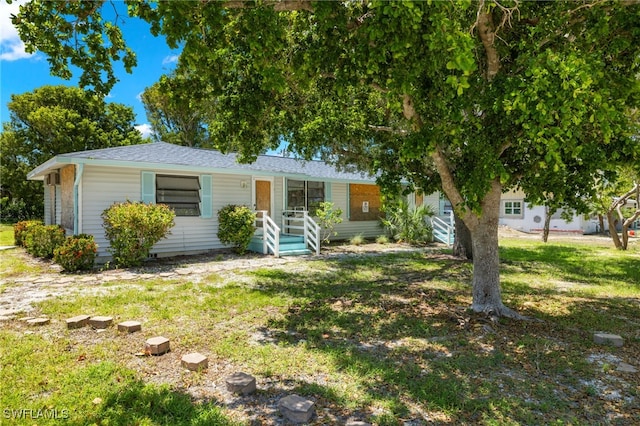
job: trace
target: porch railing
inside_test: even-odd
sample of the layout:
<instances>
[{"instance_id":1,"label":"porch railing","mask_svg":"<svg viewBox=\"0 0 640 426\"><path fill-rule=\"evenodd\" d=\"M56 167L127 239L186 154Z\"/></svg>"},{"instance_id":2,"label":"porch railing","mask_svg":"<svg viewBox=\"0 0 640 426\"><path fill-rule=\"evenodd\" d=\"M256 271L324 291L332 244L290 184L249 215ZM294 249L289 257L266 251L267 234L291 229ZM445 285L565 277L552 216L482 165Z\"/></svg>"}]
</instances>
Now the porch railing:
<instances>
[{"instance_id":1,"label":"porch railing","mask_svg":"<svg viewBox=\"0 0 640 426\"><path fill-rule=\"evenodd\" d=\"M268 254L269 250L273 253L275 257L279 257L280 235L281 230L272 218L268 215L268 211L256 211L256 228L261 229L262 230L263 244L263 254Z\"/></svg>"},{"instance_id":2,"label":"porch railing","mask_svg":"<svg viewBox=\"0 0 640 426\"><path fill-rule=\"evenodd\" d=\"M313 250L318 255L320 254L321 236L321 228L305 210L284 210L282 217L282 228L284 233L303 235L304 239L305 245Z\"/></svg>"},{"instance_id":3,"label":"porch railing","mask_svg":"<svg viewBox=\"0 0 640 426\"><path fill-rule=\"evenodd\" d=\"M448 223L444 220L434 215L431 219L433 234L434 239L451 246L453 242L454 235L455 229L453 223L453 213L451 213Z\"/></svg>"}]
</instances>

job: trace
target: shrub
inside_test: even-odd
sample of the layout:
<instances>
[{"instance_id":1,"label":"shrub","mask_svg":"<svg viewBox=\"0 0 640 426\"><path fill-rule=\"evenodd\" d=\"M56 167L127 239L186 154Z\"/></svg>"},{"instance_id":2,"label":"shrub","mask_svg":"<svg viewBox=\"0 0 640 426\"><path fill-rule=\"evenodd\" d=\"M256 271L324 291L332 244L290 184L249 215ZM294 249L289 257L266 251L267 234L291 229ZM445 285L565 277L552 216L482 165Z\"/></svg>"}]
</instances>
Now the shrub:
<instances>
[{"instance_id":1,"label":"shrub","mask_svg":"<svg viewBox=\"0 0 640 426\"><path fill-rule=\"evenodd\" d=\"M0 222L5 223L14 223L20 221L42 217L42 213L38 207L33 205L29 205L22 199L10 199L7 197L2 197L0 200Z\"/></svg>"},{"instance_id":2,"label":"shrub","mask_svg":"<svg viewBox=\"0 0 640 426\"><path fill-rule=\"evenodd\" d=\"M349 240L350 244L358 246L363 244L365 243L365 239L363 235L362 234L359 234L355 235Z\"/></svg>"},{"instance_id":3,"label":"shrub","mask_svg":"<svg viewBox=\"0 0 640 426\"><path fill-rule=\"evenodd\" d=\"M24 221L17 222L14 226L14 241L15 245L20 246L25 246L25 240L26 234L31 227L38 225L43 226L42 221L36 220L28 220Z\"/></svg>"},{"instance_id":4,"label":"shrub","mask_svg":"<svg viewBox=\"0 0 640 426\"><path fill-rule=\"evenodd\" d=\"M61 245L62 245L65 239L65 231L60 225L34 225L33 226L29 226L27 232L23 235L24 241L24 245L28 253L34 256L49 259L53 257L55 249Z\"/></svg>"},{"instance_id":5,"label":"shrub","mask_svg":"<svg viewBox=\"0 0 640 426\"><path fill-rule=\"evenodd\" d=\"M432 241L433 234L431 225L424 218L435 215L432 209L429 205L424 205L416 207L409 207L408 203L404 200L389 203L385 208L385 218L381 219L382 224L393 239L397 241L406 242L412 244L423 244Z\"/></svg>"},{"instance_id":6,"label":"shrub","mask_svg":"<svg viewBox=\"0 0 640 426\"><path fill-rule=\"evenodd\" d=\"M220 241L224 244L233 244L235 251L239 254L243 254L246 250L256 229L255 224L256 217L255 213L245 206L233 205L227 205L218 211L219 226L217 235Z\"/></svg>"},{"instance_id":7,"label":"shrub","mask_svg":"<svg viewBox=\"0 0 640 426\"><path fill-rule=\"evenodd\" d=\"M124 267L138 266L148 257L151 249L156 243L170 234L170 230L174 225L175 214L168 206L161 204L145 204L141 202L134 202L129 201L122 203L115 203L102 212L102 217L105 234L110 243L110 252L116 265Z\"/></svg>"},{"instance_id":8,"label":"shrub","mask_svg":"<svg viewBox=\"0 0 640 426\"><path fill-rule=\"evenodd\" d=\"M384 245L389 243L389 240L387 236L385 235L381 235L376 238L376 243Z\"/></svg>"},{"instance_id":9,"label":"shrub","mask_svg":"<svg viewBox=\"0 0 640 426\"><path fill-rule=\"evenodd\" d=\"M67 237L61 246L57 247L54 251L54 261L61 266L66 272L74 272L80 270L90 270L93 268L97 251L97 246L92 235L84 234Z\"/></svg>"},{"instance_id":10,"label":"shrub","mask_svg":"<svg viewBox=\"0 0 640 426\"><path fill-rule=\"evenodd\" d=\"M342 210L339 208L335 208L333 202L321 202L315 214L319 224L322 228L322 242L329 242L330 238L337 235L334 229L336 225L342 222Z\"/></svg>"}]
</instances>

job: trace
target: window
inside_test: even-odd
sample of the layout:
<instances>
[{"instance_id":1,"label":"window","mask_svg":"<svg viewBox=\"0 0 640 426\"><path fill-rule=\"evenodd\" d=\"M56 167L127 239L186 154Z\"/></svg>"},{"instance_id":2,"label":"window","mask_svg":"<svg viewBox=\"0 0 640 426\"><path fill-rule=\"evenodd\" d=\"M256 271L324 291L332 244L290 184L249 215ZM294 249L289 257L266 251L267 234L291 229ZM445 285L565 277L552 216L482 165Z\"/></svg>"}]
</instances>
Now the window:
<instances>
[{"instance_id":1,"label":"window","mask_svg":"<svg viewBox=\"0 0 640 426\"><path fill-rule=\"evenodd\" d=\"M197 176L156 175L156 203L166 204L175 211L176 216L200 216L200 182Z\"/></svg>"},{"instance_id":2,"label":"window","mask_svg":"<svg viewBox=\"0 0 640 426\"><path fill-rule=\"evenodd\" d=\"M505 216L522 216L522 202L520 201L504 201L503 204L503 212Z\"/></svg>"},{"instance_id":3,"label":"window","mask_svg":"<svg viewBox=\"0 0 640 426\"><path fill-rule=\"evenodd\" d=\"M370 221L377 220L384 215L380 210L381 206L381 200L380 189L377 185L365 184L349 184L349 221Z\"/></svg>"},{"instance_id":4,"label":"window","mask_svg":"<svg viewBox=\"0 0 640 426\"><path fill-rule=\"evenodd\" d=\"M322 182L294 180L287 180L287 210L306 210L314 214L320 203L325 201L325 184Z\"/></svg>"}]
</instances>

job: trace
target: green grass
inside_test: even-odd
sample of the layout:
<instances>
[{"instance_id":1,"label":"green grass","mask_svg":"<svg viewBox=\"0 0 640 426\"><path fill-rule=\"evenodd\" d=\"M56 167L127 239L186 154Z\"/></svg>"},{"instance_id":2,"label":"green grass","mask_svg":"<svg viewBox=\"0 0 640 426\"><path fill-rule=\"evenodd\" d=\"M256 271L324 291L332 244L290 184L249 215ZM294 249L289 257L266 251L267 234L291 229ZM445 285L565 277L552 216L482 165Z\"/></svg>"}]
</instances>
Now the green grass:
<instances>
[{"instance_id":1,"label":"green grass","mask_svg":"<svg viewBox=\"0 0 640 426\"><path fill-rule=\"evenodd\" d=\"M0 224L0 246L10 246L14 245L13 225Z\"/></svg>"},{"instance_id":2,"label":"green grass","mask_svg":"<svg viewBox=\"0 0 640 426\"><path fill-rule=\"evenodd\" d=\"M414 419L445 424L586 424L615 414L623 424L634 416L640 403L637 377L616 373L614 364L589 361L589 356L613 355L635 366L640 348L640 251L636 244L626 253L608 247L559 241L546 244L524 239L501 240L503 298L508 305L533 318L527 322L504 320L497 324L466 309L470 302L471 264L436 252L423 252L349 256L303 261L287 266L235 271L235 275L208 273L198 282L187 276L178 279L110 282L104 295L85 294L51 299L38 305L39 313L54 319L51 325L32 330L20 321L0 323L0 355L3 365L0 375L0 405L11 409L51 407L68 410L69 424L231 424L254 412L255 422L273 423L274 417L249 398L242 399L241 408L225 408L218 393L195 401L188 391L222 379L224 375L241 369L258 377L259 397L276 400L285 390L314 398L318 405L318 425L354 416L378 425L394 425ZM64 330L63 319L79 314L112 315L118 320L137 319L143 322L143 332L125 336L112 329L100 334L88 329ZM171 339L172 352L161 357L135 357L146 337L162 335ZM195 351L209 355L209 369L203 373L184 373L179 368L179 355ZM591 341L594 330L620 334L626 339L624 348L599 347ZM13 250L4 276L11 287L27 258ZM620 389L627 399L607 401L602 393ZM57 424L55 420L38 419L38 424Z\"/></svg>"}]
</instances>

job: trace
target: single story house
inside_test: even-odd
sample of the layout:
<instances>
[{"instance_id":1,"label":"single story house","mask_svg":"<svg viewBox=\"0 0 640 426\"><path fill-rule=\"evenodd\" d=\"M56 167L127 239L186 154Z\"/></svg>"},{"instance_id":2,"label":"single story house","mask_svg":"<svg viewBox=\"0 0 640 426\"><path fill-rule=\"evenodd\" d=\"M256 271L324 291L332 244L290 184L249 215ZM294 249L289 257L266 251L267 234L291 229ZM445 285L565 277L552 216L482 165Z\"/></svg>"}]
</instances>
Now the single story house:
<instances>
[{"instance_id":1,"label":"single story house","mask_svg":"<svg viewBox=\"0 0 640 426\"><path fill-rule=\"evenodd\" d=\"M175 225L169 236L155 245L151 252L153 257L201 253L226 247L218 239L218 210L229 204L245 205L257 211L264 211L286 233L287 218L303 215L323 201L330 201L343 211L343 222L336 227L337 239L346 239L358 234L368 237L374 237L384 233L379 224L380 192L374 177L365 174L341 171L321 161L304 161L293 158L262 155L252 164L239 164L234 154L223 154L214 150L193 148L159 142L78 152L57 155L30 172L27 179L44 181L45 211L45 224L61 224L69 235L82 233L93 234L99 247L98 259L109 258L109 245L103 230L102 212L116 202L133 201L167 204L176 211ZM419 203L430 203L438 213L445 205L437 194L420 198Z\"/></svg>"},{"instance_id":2,"label":"single story house","mask_svg":"<svg viewBox=\"0 0 640 426\"><path fill-rule=\"evenodd\" d=\"M543 231L546 214L546 208L543 206L537 206L525 202L525 193L520 190L513 190L502 194L501 201L499 223L517 230L534 233ZM582 215L574 215L569 221L561 217L562 209L552 214L549 228L551 233L588 234L599 232L599 223L597 217L589 217Z\"/></svg>"}]
</instances>

